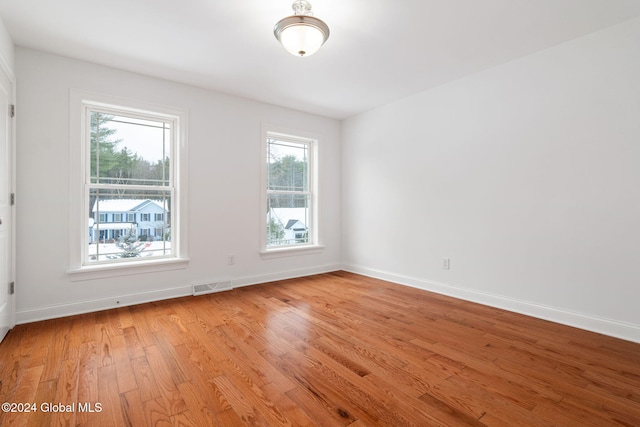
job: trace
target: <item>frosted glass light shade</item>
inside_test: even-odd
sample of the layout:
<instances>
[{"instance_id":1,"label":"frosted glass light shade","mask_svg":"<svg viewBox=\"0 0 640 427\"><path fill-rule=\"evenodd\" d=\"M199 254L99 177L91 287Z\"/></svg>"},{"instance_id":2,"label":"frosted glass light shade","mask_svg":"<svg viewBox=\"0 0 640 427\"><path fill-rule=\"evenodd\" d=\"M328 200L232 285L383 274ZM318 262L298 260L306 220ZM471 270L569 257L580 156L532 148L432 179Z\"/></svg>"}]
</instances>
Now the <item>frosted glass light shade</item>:
<instances>
[{"instance_id":1,"label":"frosted glass light shade","mask_svg":"<svg viewBox=\"0 0 640 427\"><path fill-rule=\"evenodd\" d=\"M321 20L311 16L294 15L284 18L277 23L274 28L274 35L287 51L296 56L310 56L317 52L329 36L329 27Z\"/></svg>"}]
</instances>

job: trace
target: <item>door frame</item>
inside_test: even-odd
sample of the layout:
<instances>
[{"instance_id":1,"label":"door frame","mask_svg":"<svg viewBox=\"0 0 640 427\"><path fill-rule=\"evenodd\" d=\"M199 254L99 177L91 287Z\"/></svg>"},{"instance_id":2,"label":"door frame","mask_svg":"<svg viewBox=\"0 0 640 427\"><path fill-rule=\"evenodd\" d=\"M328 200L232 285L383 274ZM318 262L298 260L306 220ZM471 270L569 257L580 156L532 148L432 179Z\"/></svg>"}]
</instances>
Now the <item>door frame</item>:
<instances>
[{"instance_id":1,"label":"door frame","mask_svg":"<svg viewBox=\"0 0 640 427\"><path fill-rule=\"evenodd\" d=\"M4 284L0 284L0 291L4 292L8 292L9 283L14 282L14 293L8 295L7 303L9 312L9 331L15 326L16 312L15 307L16 295L15 291L16 273L16 203L10 204L10 225L7 229L8 237L10 241L8 250L10 259L8 263L9 275L8 283ZM9 158L8 160L9 170L7 174L9 193L14 195L16 191L16 118L14 113L13 117L9 116L7 120L8 154ZM0 50L0 72L6 76L9 86L7 92L9 105L16 105L16 81L14 73L6 59L5 55Z\"/></svg>"}]
</instances>

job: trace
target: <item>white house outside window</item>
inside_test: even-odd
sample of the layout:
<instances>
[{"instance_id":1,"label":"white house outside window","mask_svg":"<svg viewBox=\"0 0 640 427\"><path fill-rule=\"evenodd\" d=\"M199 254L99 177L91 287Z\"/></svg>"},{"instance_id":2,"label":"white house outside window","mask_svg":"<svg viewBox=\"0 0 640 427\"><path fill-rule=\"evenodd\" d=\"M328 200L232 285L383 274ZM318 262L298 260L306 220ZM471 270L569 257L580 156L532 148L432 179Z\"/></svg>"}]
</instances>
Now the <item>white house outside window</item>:
<instances>
[{"instance_id":1,"label":"white house outside window","mask_svg":"<svg viewBox=\"0 0 640 427\"><path fill-rule=\"evenodd\" d=\"M317 245L316 200L315 176L316 140L307 138L271 132L266 132L266 145L264 198L266 205L266 215L263 232L263 250L267 251L308 247Z\"/></svg>"}]
</instances>

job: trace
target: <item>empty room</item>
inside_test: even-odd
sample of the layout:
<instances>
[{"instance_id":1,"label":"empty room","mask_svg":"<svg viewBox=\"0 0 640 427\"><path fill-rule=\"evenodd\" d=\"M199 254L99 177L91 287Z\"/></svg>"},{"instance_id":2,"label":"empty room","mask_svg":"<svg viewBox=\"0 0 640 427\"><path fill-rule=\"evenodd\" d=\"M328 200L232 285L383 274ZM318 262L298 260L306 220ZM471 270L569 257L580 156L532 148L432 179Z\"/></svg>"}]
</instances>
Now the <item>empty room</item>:
<instances>
[{"instance_id":1,"label":"empty room","mask_svg":"<svg viewBox=\"0 0 640 427\"><path fill-rule=\"evenodd\" d=\"M0 0L0 426L628 426L640 426L640 0L286 0L279 1L159 0Z\"/></svg>"}]
</instances>

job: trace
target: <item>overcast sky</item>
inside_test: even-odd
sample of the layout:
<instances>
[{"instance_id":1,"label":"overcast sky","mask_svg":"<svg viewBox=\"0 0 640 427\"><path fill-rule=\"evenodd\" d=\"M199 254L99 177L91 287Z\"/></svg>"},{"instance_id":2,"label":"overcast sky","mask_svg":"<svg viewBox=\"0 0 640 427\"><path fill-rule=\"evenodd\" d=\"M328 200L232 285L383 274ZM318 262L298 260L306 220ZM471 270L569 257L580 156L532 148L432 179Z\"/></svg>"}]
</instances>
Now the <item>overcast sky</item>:
<instances>
[{"instance_id":1,"label":"overcast sky","mask_svg":"<svg viewBox=\"0 0 640 427\"><path fill-rule=\"evenodd\" d=\"M162 143L162 129L134 124L127 124L114 121L109 122L109 127L118 131L111 137L122 140L117 146L118 151L125 147L131 152L135 153L140 157L152 163L155 163L163 158ZM167 130L167 139L166 150L169 151L169 133Z\"/></svg>"}]
</instances>

